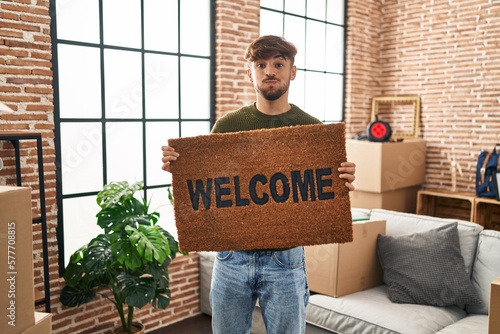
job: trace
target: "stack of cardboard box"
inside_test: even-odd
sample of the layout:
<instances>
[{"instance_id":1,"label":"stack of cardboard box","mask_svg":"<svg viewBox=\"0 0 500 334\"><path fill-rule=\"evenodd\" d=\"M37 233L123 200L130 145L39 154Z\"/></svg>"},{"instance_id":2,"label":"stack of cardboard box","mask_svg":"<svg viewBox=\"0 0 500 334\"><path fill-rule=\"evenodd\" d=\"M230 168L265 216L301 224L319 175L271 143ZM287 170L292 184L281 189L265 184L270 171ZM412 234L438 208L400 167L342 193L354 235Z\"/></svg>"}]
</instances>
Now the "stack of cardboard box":
<instances>
[{"instance_id":1,"label":"stack of cardboard box","mask_svg":"<svg viewBox=\"0 0 500 334\"><path fill-rule=\"evenodd\" d=\"M385 235L386 227L386 221L382 220L372 221L368 220L353 223L353 241L348 243L340 244L325 244L305 247L305 253L308 284L311 291L327 295L334 297L338 297L371 288L379 285L383 283L383 273L377 255L376 248L377 238L379 234Z\"/></svg>"},{"instance_id":2,"label":"stack of cardboard box","mask_svg":"<svg viewBox=\"0 0 500 334\"><path fill-rule=\"evenodd\" d=\"M424 140L416 139L406 139L401 142L374 142L358 140L347 140L346 145L347 157L349 161L356 163L356 172L355 191L351 192L351 207L370 209L379 208L397 211L415 213L417 196L418 191L425 180L426 156L426 144Z\"/></svg>"},{"instance_id":3,"label":"stack of cardboard box","mask_svg":"<svg viewBox=\"0 0 500 334\"><path fill-rule=\"evenodd\" d=\"M35 301L34 292L33 259L31 192L30 188L22 187L16 187L0 186L0 252L1 256L0 261L0 308L1 312L0 323L0 334L52 334L51 323L51 314L34 311L34 306Z\"/></svg>"}]
</instances>

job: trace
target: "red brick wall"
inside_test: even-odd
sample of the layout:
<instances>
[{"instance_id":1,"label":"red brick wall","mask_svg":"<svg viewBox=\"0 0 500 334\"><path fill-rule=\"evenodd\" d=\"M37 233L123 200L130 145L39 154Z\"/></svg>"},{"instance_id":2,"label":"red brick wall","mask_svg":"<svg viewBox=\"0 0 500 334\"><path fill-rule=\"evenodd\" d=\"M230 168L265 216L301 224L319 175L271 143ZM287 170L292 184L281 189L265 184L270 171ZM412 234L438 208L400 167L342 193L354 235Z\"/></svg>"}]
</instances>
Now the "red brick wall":
<instances>
[{"instance_id":1,"label":"red brick wall","mask_svg":"<svg viewBox=\"0 0 500 334\"><path fill-rule=\"evenodd\" d=\"M57 243L55 235L57 209L56 204L55 152L54 147L53 98L51 60L50 19L48 13L49 1L40 1L35 5L30 5L25 1L1 1L0 9L0 100L13 109L14 113L0 113L0 131L29 131L42 133L44 158L43 165L45 181L46 210L48 222L49 246L51 279L57 282ZM38 167L36 141L20 141L20 145L22 184L32 188L33 198L33 217L40 217L40 210L38 176ZM0 171L0 184L16 185L14 148L10 142L2 141L0 145L0 156L4 162L4 169ZM43 271L41 265L42 254L41 224L33 226L35 273L35 286L43 291Z\"/></svg>"},{"instance_id":2,"label":"red brick wall","mask_svg":"<svg viewBox=\"0 0 500 334\"><path fill-rule=\"evenodd\" d=\"M450 184L449 165L446 160L446 152L454 153L465 174L458 178L458 190L474 191L475 158L481 148L488 149L500 140L500 65L496 51L500 46L500 7L494 0L484 1L458 0L453 1L435 0L432 6L425 0L406 1L386 0L349 0L347 65L346 124L350 135L366 128L370 118L372 97L380 95L418 95L421 99L420 136L428 141L427 186L448 188ZM96 301L79 308L64 308L57 299L63 283L58 276L56 228L57 216L55 181L55 164L50 32L47 0L0 1L0 100L16 111L12 114L0 114L0 130L34 131L43 133L45 182L48 218L52 306L54 333L91 333L102 332L118 320L109 303L103 300ZM244 49L251 40L259 35L259 1L227 1L217 0L216 45L216 111L218 117L254 100L255 94L245 75ZM193 255L177 259L171 266L172 290L172 304L166 311L158 311L147 307L139 312L139 318L150 330L198 313L198 257ZM34 143L23 143L22 148L23 181L34 189L33 212L38 216L37 164ZM0 143L0 154L6 166L0 173L0 184L15 184L14 155L11 143ZM36 281L38 288L42 287L40 227L34 226Z\"/></svg>"},{"instance_id":3,"label":"red brick wall","mask_svg":"<svg viewBox=\"0 0 500 334\"><path fill-rule=\"evenodd\" d=\"M380 1L349 1L348 8L348 21L346 63L346 81L345 112L346 132L353 135L359 131L365 130L370 118L371 100L372 96L378 95L380 90L381 72L379 65L380 44L377 37L380 35L381 7Z\"/></svg>"},{"instance_id":4,"label":"red brick wall","mask_svg":"<svg viewBox=\"0 0 500 334\"><path fill-rule=\"evenodd\" d=\"M255 100L255 92L252 85L247 78L246 63L243 57L244 51L246 47L251 41L259 36L259 27L260 1L256 0L242 0L240 1L217 1L216 10L216 33L217 37L216 44L217 49L216 58L216 116L219 117L229 111L237 109Z\"/></svg>"}]
</instances>

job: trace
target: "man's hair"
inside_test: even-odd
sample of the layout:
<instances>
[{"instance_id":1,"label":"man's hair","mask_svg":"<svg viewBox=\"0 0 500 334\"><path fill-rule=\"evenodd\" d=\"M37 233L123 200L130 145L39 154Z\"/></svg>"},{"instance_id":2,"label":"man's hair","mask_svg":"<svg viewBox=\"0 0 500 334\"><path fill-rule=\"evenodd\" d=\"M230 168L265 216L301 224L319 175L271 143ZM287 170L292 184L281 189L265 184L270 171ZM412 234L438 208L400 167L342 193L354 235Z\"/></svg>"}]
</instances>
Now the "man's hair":
<instances>
[{"instance_id":1,"label":"man's hair","mask_svg":"<svg viewBox=\"0 0 500 334\"><path fill-rule=\"evenodd\" d=\"M245 54L245 61L252 62L261 59L267 59L274 55L277 52L282 55L285 59L289 59L293 65L295 57L297 53L296 47L291 43L285 40L283 37L271 35L265 35L267 36L262 36L252 42L247 48Z\"/></svg>"}]
</instances>

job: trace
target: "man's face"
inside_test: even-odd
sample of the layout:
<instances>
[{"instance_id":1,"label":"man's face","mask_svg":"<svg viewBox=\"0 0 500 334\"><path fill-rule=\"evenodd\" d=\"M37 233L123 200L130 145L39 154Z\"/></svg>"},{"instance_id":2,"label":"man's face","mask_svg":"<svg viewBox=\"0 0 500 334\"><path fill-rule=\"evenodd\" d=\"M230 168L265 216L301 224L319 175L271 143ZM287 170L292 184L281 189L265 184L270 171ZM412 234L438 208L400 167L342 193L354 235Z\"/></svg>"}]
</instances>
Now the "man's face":
<instances>
[{"instance_id":1,"label":"man's face","mask_svg":"<svg viewBox=\"0 0 500 334\"><path fill-rule=\"evenodd\" d=\"M277 53L268 59L258 60L251 63L251 67L248 71L248 75L252 82L256 91L267 100L271 101L275 101L288 91L290 83L290 81L294 79L296 74L296 67L292 65L290 59L285 59L281 54Z\"/></svg>"}]
</instances>

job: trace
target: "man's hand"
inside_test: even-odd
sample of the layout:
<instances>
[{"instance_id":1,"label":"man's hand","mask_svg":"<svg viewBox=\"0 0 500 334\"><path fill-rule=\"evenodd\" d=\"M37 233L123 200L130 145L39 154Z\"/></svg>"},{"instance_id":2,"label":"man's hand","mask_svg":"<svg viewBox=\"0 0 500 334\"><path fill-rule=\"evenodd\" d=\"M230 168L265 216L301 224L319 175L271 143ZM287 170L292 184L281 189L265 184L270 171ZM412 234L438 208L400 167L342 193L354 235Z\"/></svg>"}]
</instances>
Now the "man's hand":
<instances>
[{"instance_id":1,"label":"man's hand","mask_svg":"<svg viewBox=\"0 0 500 334\"><path fill-rule=\"evenodd\" d=\"M176 161L179 156L179 153L175 152L174 148L173 148L169 146L162 146L161 148L163 153L162 162L163 162L162 169L168 172L171 172L171 164L169 164L173 161Z\"/></svg>"},{"instance_id":2,"label":"man's hand","mask_svg":"<svg viewBox=\"0 0 500 334\"><path fill-rule=\"evenodd\" d=\"M351 191L355 190L355 187L351 184L354 182L355 178L355 174L356 166L354 163L350 162L343 162L342 164L341 162L341 167L337 168L340 173L339 177L346 180L347 181L345 184L347 188Z\"/></svg>"}]
</instances>

